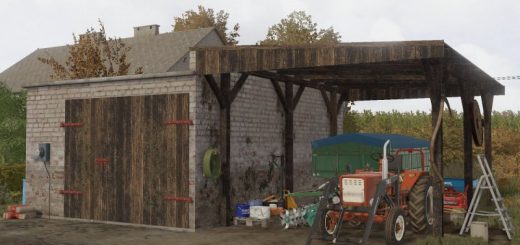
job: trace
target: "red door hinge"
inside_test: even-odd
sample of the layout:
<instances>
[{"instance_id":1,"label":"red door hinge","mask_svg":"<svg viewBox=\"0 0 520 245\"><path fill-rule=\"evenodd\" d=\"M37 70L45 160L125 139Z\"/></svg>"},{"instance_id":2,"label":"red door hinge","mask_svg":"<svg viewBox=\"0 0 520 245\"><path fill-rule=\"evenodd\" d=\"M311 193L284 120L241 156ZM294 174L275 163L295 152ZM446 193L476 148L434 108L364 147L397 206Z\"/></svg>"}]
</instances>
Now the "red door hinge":
<instances>
[{"instance_id":1,"label":"red door hinge","mask_svg":"<svg viewBox=\"0 0 520 245\"><path fill-rule=\"evenodd\" d=\"M105 164L109 163L109 159L107 158L96 158L95 160L96 164Z\"/></svg>"},{"instance_id":2,"label":"red door hinge","mask_svg":"<svg viewBox=\"0 0 520 245\"><path fill-rule=\"evenodd\" d=\"M83 123L71 123L61 122L60 125L60 127L82 127L83 125Z\"/></svg>"},{"instance_id":3,"label":"red door hinge","mask_svg":"<svg viewBox=\"0 0 520 245\"><path fill-rule=\"evenodd\" d=\"M193 125L193 121L191 120L169 120L165 122L165 125Z\"/></svg>"},{"instance_id":4,"label":"red door hinge","mask_svg":"<svg viewBox=\"0 0 520 245\"><path fill-rule=\"evenodd\" d=\"M59 194L66 195L80 195L83 194L79 191L75 190L61 190L60 189Z\"/></svg>"},{"instance_id":5,"label":"red door hinge","mask_svg":"<svg viewBox=\"0 0 520 245\"><path fill-rule=\"evenodd\" d=\"M193 199L190 197L177 197L171 196L167 196L163 199L169 201L182 202L193 203Z\"/></svg>"}]
</instances>

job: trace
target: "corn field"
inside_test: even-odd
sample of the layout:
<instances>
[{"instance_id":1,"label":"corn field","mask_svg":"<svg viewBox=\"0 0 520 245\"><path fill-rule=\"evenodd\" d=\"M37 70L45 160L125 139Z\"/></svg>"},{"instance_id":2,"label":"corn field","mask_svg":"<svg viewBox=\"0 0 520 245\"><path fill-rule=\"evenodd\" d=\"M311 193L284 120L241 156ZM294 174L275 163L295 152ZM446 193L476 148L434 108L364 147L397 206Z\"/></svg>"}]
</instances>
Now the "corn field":
<instances>
[{"instance_id":1,"label":"corn field","mask_svg":"<svg viewBox=\"0 0 520 245\"><path fill-rule=\"evenodd\" d=\"M352 111L345 114L344 126L344 132L355 132L388 133L401 134L429 140L432 132L431 114L422 111L412 112L400 112L396 111L386 112L374 112L365 110L361 112ZM493 112L492 120L493 167L496 173L499 178L514 177L520 177L520 112L505 111L503 112ZM462 113L445 111L443 115L443 159L446 177L463 177L463 117ZM474 154L483 153L483 147L474 147ZM478 167L474 167L475 171L474 176L479 176Z\"/></svg>"}]
</instances>

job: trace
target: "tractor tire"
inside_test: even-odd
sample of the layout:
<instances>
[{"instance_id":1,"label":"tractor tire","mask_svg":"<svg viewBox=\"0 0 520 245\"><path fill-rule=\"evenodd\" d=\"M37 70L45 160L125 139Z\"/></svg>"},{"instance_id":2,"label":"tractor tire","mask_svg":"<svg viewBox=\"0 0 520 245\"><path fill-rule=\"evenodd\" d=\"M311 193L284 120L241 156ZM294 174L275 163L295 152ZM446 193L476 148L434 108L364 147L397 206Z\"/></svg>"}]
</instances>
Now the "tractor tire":
<instances>
[{"instance_id":1,"label":"tractor tire","mask_svg":"<svg viewBox=\"0 0 520 245\"><path fill-rule=\"evenodd\" d=\"M429 230L433 223L432 214L433 216L433 190L432 181L430 176L421 176L412 189L409 196L409 201L408 205L409 209L410 222L413 233L423 233Z\"/></svg>"},{"instance_id":2,"label":"tractor tire","mask_svg":"<svg viewBox=\"0 0 520 245\"><path fill-rule=\"evenodd\" d=\"M390 210L385 222L385 243L388 245L395 245L402 244L406 231L406 224L405 213L400 207L395 207Z\"/></svg>"},{"instance_id":3,"label":"tractor tire","mask_svg":"<svg viewBox=\"0 0 520 245\"><path fill-rule=\"evenodd\" d=\"M322 236L325 240L331 240L337 228L339 220L337 216L337 211L335 216L334 211L330 210L324 210L320 224L319 223Z\"/></svg>"}]
</instances>

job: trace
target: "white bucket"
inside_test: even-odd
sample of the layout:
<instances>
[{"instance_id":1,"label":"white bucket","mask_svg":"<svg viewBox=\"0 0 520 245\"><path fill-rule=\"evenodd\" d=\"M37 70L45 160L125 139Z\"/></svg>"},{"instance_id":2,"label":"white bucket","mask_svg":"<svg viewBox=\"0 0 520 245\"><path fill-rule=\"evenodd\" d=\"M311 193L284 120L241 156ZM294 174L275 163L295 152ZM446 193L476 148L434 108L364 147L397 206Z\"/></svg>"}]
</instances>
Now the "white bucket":
<instances>
[{"instance_id":1,"label":"white bucket","mask_svg":"<svg viewBox=\"0 0 520 245\"><path fill-rule=\"evenodd\" d=\"M250 209L250 217L253 218L262 219L266 219L270 218L270 208L267 206L251 206Z\"/></svg>"}]
</instances>

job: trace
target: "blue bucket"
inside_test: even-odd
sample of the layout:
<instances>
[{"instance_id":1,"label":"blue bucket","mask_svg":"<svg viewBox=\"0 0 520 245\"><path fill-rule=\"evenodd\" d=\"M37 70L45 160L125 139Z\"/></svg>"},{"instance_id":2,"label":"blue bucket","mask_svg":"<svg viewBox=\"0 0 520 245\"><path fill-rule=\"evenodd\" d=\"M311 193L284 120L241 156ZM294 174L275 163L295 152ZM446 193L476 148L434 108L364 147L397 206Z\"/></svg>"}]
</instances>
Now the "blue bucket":
<instances>
[{"instance_id":1,"label":"blue bucket","mask_svg":"<svg viewBox=\"0 0 520 245\"><path fill-rule=\"evenodd\" d=\"M240 203L235 205L237 206L236 207L235 216L241 218L245 218L249 217L250 211L250 206L248 204L244 204Z\"/></svg>"}]
</instances>

